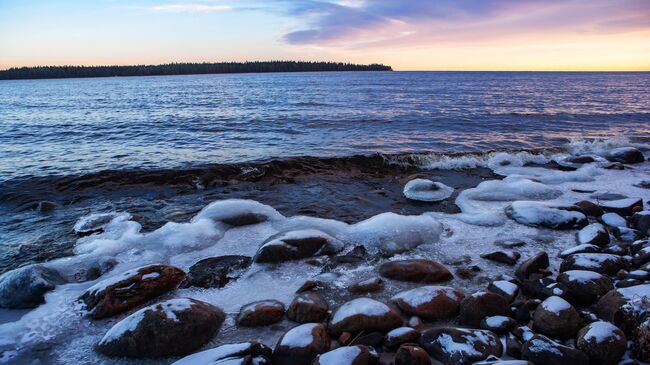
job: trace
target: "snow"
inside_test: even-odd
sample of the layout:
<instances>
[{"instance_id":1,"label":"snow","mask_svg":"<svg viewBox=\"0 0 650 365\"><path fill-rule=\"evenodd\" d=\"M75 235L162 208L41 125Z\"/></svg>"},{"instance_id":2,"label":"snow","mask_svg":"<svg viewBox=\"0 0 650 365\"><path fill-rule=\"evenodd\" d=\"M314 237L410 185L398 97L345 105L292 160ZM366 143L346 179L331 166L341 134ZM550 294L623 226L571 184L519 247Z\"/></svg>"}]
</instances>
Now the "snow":
<instances>
[{"instance_id":1,"label":"snow","mask_svg":"<svg viewBox=\"0 0 650 365\"><path fill-rule=\"evenodd\" d=\"M607 235L608 234L603 225L599 223L593 223L588 225L582 229L578 233L578 239L579 243L584 244L592 242L598 235L603 234Z\"/></svg>"},{"instance_id":2,"label":"snow","mask_svg":"<svg viewBox=\"0 0 650 365\"><path fill-rule=\"evenodd\" d=\"M319 365L349 365L353 364L353 362L362 351L360 347L356 346L345 346L328 352L323 354L318 357Z\"/></svg>"},{"instance_id":3,"label":"snow","mask_svg":"<svg viewBox=\"0 0 650 365\"><path fill-rule=\"evenodd\" d=\"M650 298L650 284L639 285L630 287L617 289L618 292L628 301L644 298Z\"/></svg>"},{"instance_id":4,"label":"snow","mask_svg":"<svg viewBox=\"0 0 650 365\"><path fill-rule=\"evenodd\" d=\"M408 333L415 331L413 328L409 327L399 327L388 332L386 335L387 340L402 336Z\"/></svg>"},{"instance_id":5,"label":"snow","mask_svg":"<svg viewBox=\"0 0 650 365\"><path fill-rule=\"evenodd\" d=\"M565 250L560 253L560 257L566 257L576 253L583 252L587 250L599 251L600 249L598 246L590 244L582 244Z\"/></svg>"},{"instance_id":6,"label":"snow","mask_svg":"<svg viewBox=\"0 0 650 365\"><path fill-rule=\"evenodd\" d=\"M499 289L508 295L512 296L516 293L518 289L517 285L511 282L503 280L497 280L499 281L494 281L492 284Z\"/></svg>"},{"instance_id":7,"label":"snow","mask_svg":"<svg viewBox=\"0 0 650 365\"><path fill-rule=\"evenodd\" d=\"M605 225L612 227L627 227L627 221L617 213L606 213L601 216L601 219Z\"/></svg>"},{"instance_id":8,"label":"snow","mask_svg":"<svg viewBox=\"0 0 650 365\"><path fill-rule=\"evenodd\" d=\"M560 209L556 206L538 202L528 201L516 201L511 204L511 214L513 219L519 223L534 226L541 225L554 227L569 222L583 220L587 218L582 213L575 211L571 211Z\"/></svg>"},{"instance_id":9,"label":"snow","mask_svg":"<svg viewBox=\"0 0 650 365\"><path fill-rule=\"evenodd\" d=\"M155 279L161 276L160 275L158 272L152 272L147 274L142 275L142 280Z\"/></svg>"},{"instance_id":10,"label":"snow","mask_svg":"<svg viewBox=\"0 0 650 365\"><path fill-rule=\"evenodd\" d=\"M403 189L403 193L407 199L429 202L435 202L444 200L450 197L453 193L454 189L442 183L424 179L415 179L408 182Z\"/></svg>"},{"instance_id":11,"label":"snow","mask_svg":"<svg viewBox=\"0 0 650 365\"><path fill-rule=\"evenodd\" d=\"M567 276L569 280L575 282L580 282L582 283L601 279L604 276L594 271L580 270L570 270L563 273Z\"/></svg>"},{"instance_id":12,"label":"snow","mask_svg":"<svg viewBox=\"0 0 650 365\"><path fill-rule=\"evenodd\" d=\"M620 340L621 336L615 331L619 328L608 322L602 321L599 321L591 323L587 326L587 330L583 337L587 341L594 341L598 344L613 340L611 339Z\"/></svg>"},{"instance_id":13,"label":"snow","mask_svg":"<svg viewBox=\"0 0 650 365\"><path fill-rule=\"evenodd\" d=\"M531 340L528 346L529 351L536 353L543 352L552 353L557 355L563 357L562 353L557 347L561 345L555 344L549 339L548 342L538 338L536 338Z\"/></svg>"},{"instance_id":14,"label":"snow","mask_svg":"<svg viewBox=\"0 0 650 365\"><path fill-rule=\"evenodd\" d=\"M263 244L261 248L272 246L282 246L289 250L298 251L298 247L286 243L287 241L296 240L302 240L316 237L325 239L327 242L316 254L320 254L320 252L325 251L324 253L330 253L337 252L343 249L344 245L341 241L321 231L314 229L304 229L300 230L285 232L273 237L273 239Z\"/></svg>"},{"instance_id":15,"label":"snow","mask_svg":"<svg viewBox=\"0 0 650 365\"><path fill-rule=\"evenodd\" d=\"M553 313L558 314L563 311L572 308L571 304L566 301L560 297L556 296L549 297L540 304L542 308L548 311Z\"/></svg>"},{"instance_id":16,"label":"snow","mask_svg":"<svg viewBox=\"0 0 650 365\"><path fill-rule=\"evenodd\" d=\"M390 308L385 304L370 298L358 298L347 302L337 309L332 319L331 323L335 325L350 317L355 315L376 316L382 316L390 312Z\"/></svg>"},{"instance_id":17,"label":"snow","mask_svg":"<svg viewBox=\"0 0 650 365\"><path fill-rule=\"evenodd\" d=\"M496 315L498 316L492 316L485 318L486 323L488 327L493 328L498 328L510 320L511 320L509 317Z\"/></svg>"},{"instance_id":18,"label":"snow","mask_svg":"<svg viewBox=\"0 0 650 365\"><path fill-rule=\"evenodd\" d=\"M443 333L438 336L436 340L439 344L443 352L447 354L452 354L460 352L464 352L471 356L477 356L482 354L474 346L475 342L479 342L494 345L499 339L490 332L482 330L471 330L459 328L454 329L462 334L461 337L466 341L462 342L455 342L451 335Z\"/></svg>"},{"instance_id":19,"label":"snow","mask_svg":"<svg viewBox=\"0 0 650 365\"><path fill-rule=\"evenodd\" d=\"M108 213L96 213L81 217L74 225L73 230L77 233L85 233L92 232L97 230L102 229L109 223L115 221L125 221L131 219L131 214L124 212L112 212Z\"/></svg>"},{"instance_id":20,"label":"snow","mask_svg":"<svg viewBox=\"0 0 650 365\"><path fill-rule=\"evenodd\" d=\"M401 292L394 296L391 300L402 300L411 306L416 307L429 302L434 298L440 295L443 295L457 301L459 298L454 288L443 286L424 286L402 292Z\"/></svg>"},{"instance_id":21,"label":"snow","mask_svg":"<svg viewBox=\"0 0 650 365\"><path fill-rule=\"evenodd\" d=\"M316 323L306 323L293 328L287 332L286 332L278 346L286 346L290 348L303 348L309 346L313 341L313 336L312 332L314 328L319 325Z\"/></svg>"},{"instance_id":22,"label":"snow","mask_svg":"<svg viewBox=\"0 0 650 365\"><path fill-rule=\"evenodd\" d=\"M601 267L605 262L610 261L616 261L620 259L620 256L615 255L611 254L593 253L581 253L572 255L573 260L576 266L587 269L597 269Z\"/></svg>"},{"instance_id":23,"label":"snow","mask_svg":"<svg viewBox=\"0 0 650 365\"><path fill-rule=\"evenodd\" d=\"M607 201L603 201L599 203L600 206L604 208L626 208L631 206L639 201L639 198L626 198L624 199L615 200Z\"/></svg>"},{"instance_id":24,"label":"snow","mask_svg":"<svg viewBox=\"0 0 650 365\"><path fill-rule=\"evenodd\" d=\"M240 343L238 344L230 344L221 346L189 355L173 363L172 365L185 365L204 364L206 365L216 363L217 361L229 358L248 349L251 345L251 343ZM218 363L222 365L222 362Z\"/></svg>"}]
</instances>

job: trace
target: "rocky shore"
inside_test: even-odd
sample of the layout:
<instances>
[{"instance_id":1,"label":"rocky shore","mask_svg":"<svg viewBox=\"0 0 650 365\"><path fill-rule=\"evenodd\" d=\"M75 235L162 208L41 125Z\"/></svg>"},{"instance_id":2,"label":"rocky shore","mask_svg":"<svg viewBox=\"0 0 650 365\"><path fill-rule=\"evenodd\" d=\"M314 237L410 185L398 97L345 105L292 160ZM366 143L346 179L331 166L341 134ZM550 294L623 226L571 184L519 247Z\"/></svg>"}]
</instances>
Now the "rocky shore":
<instances>
[{"instance_id":1,"label":"rocky shore","mask_svg":"<svg viewBox=\"0 0 650 365\"><path fill-rule=\"evenodd\" d=\"M73 257L18 268L0 276L0 307L6 310L31 309L23 318L0 328L0 362L29 364L39 350L25 335L38 332L29 326L48 316L74 325L53 335L55 342L39 341L46 355L65 337L80 345L86 330L92 343L91 353L79 357L89 363L100 362L197 364L361 365L370 364L538 364L638 364L650 362L650 213L647 209L650 183L638 177L647 176L648 164L641 150L629 147L610 150L603 156L567 156L539 167L505 157L494 159L492 169L504 179L486 181L454 195L460 212L406 216L386 212L353 224L304 216L287 218L271 207L249 200L220 200L207 206L187 223L170 223L150 233L140 233L138 224L126 213L95 215L81 219L74 228L79 236ZM415 175L403 181L405 199L416 205L450 198L455 188ZM228 308L217 304L227 296ZM11 339L10 332L22 335L20 340ZM52 306L65 306L58 313Z\"/></svg>"}]
</instances>

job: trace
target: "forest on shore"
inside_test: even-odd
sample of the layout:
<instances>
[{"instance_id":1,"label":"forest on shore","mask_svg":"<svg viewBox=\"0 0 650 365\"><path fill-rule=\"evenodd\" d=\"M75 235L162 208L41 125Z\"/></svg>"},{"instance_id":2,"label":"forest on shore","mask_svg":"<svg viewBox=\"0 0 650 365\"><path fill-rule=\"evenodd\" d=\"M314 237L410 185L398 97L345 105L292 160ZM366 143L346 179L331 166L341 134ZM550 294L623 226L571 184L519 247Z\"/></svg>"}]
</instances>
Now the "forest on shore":
<instances>
[{"instance_id":1,"label":"forest on shore","mask_svg":"<svg viewBox=\"0 0 650 365\"><path fill-rule=\"evenodd\" d=\"M367 65L337 62L274 61L256 61L254 62L230 62L208 63L174 63L155 65L107 66L44 66L11 68L0 72L0 80L21 79L77 78L98 77L133 76L150 76L173 75L245 73L296 72L320 72L343 71L392 71L392 67L381 64L373 64Z\"/></svg>"}]
</instances>

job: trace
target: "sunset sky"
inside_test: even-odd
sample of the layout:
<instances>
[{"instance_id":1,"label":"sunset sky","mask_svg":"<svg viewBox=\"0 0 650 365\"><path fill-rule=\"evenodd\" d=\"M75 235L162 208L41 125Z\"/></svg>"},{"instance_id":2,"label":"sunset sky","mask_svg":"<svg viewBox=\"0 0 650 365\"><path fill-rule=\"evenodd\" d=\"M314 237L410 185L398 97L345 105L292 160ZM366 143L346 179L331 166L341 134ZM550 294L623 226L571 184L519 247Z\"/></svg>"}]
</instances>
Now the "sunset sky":
<instances>
[{"instance_id":1,"label":"sunset sky","mask_svg":"<svg viewBox=\"0 0 650 365\"><path fill-rule=\"evenodd\" d=\"M82 64L147 64L188 61L321 60L389 64L397 70L650 70L650 0L434 0L424 1L362 0L317 1L307 0L223 0L219 1L151 0L68 0L0 0L0 69L16 66Z\"/></svg>"}]
</instances>

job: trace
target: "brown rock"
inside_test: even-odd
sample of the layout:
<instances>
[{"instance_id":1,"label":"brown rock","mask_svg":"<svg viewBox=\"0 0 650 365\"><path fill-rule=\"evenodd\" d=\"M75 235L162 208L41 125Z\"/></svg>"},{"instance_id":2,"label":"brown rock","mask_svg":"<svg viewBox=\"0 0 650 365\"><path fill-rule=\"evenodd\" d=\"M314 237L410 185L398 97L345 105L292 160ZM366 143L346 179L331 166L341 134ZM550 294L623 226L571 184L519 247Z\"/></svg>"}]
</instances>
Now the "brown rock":
<instances>
[{"instance_id":1,"label":"brown rock","mask_svg":"<svg viewBox=\"0 0 650 365\"><path fill-rule=\"evenodd\" d=\"M433 260L417 259L408 260L394 261L385 263L380 266L379 271L380 275L387 278L396 280L423 283L435 283L449 280L454 277L449 270L443 265Z\"/></svg>"},{"instance_id":2,"label":"brown rock","mask_svg":"<svg viewBox=\"0 0 650 365\"><path fill-rule=\"evenodd\" d=\"M343 248L342 242L335 238L323 232L313 229L307 229L294 231L284 232L275 235L266 240L261 246L256 255L254 261L260 263L267 263L287 261L310 257L316 255L334 254Z\"/></svg>"},{"instance_id":3,"label":"brown rock","mask_svg":"<svg viewBox=\"0 0 650 365\"><path fill-rule=\"evenodd\" d=\"M582 321L577 311L572 305L562 298L555 296L551 296L541 303L534 312L533 319L533 328L535 331L552 338L565 339L573 338L582 325Z\"/></svg>"},{"instance_id":4,"label":"brown rock","mask_svg":"<svg viewBox=\"0 0 650 365\"><path fill-rule=\"evenodd\" d=\"M488 356L493 355L498 357L502 355L503 349L501 342L498 336L489 331L446 327L441 327L428 330L422 333L420 340L420 345L433 357L446 365L468 365L486 359Z\"/></svg>"},{"instance_id":5,"label":"brown rock","mask_svg":"<svg viewBox=\"0 0 650 365\"><path fill-rule=\"evenodd\" d=\"M395 355L394 361L394 365L431 365L432 363L431 359L425 350L418 346L409 344L403 344L397 351Z\"/></svg>"},{"instance_id":6,"label":"brown rock","mask_svg":"<svg viewBox=\"0 0 650 365\"><path fill-rule=\"evenodd\" d=\"M478 292L466 297L461 301L459 321L464 324L475 327L479 326L481 320L488 316L502 315L503 316L511 316L511 311L508 302L503 296L489 292Z\"/></svg>"},{"instance_id":7,"label":"brown rock","mask_svg":"<svg viewBox=\"0 0 650 365\"><path fill-rule=\"evenodd\" d=\"M592 202L587 200L583 200L576 203L574 205L578 206L585 215L593 217L600 217L604 213L602 209L596 204Z\"/></svg>"},{"instance_id":8,"label":"brown rock","mask_svg":"<svg viewBox=\"0 0 650 365\"><path fill-rule=\"evenodd\" d=\"M383 289L383 280L377 277L361 281L352 285L348 287L348 290L353 293L366 293L379 291Z\"/></svg>"},{"instance_id":9,"label":"brown rock","mask_svg":"<svg viewBox=\"0 0 650 365\"><path fill-rule=\"evenodd\" d=\"M389 348L395 348L403 344L408 343L416 343L420 336L420 332L410 327L399 327L387 333L385 338L384 345Z\"/></svg>"},{"instance_id":10,"label":"brown rock","mask_svg":"<svg viewBox=\"0 0 650 365\"><path fill-rule=\"evenodd\" d=\"M276 300L263 300L248 304L242 307L236 321L238 325L248 327L263 326L279 322L283 319L285 312L284 304Z\"/></svg>"},{"instance_id":11,"label":"brown rock","mask_svg":"<svg viewBox=\"0 0 650 365\"><path fill-rule=\"evenodd\" d=\"M291 329L281 336L275 348L273 355L273 365L310 365L317 356L330 350L330 338L325 327L321 324L312 323L308 323L297 326Z\"/></svg>"},{"instance_id":12,"label":"brown rock","mask_svg":"<svg viewBox=\"0 0 650 365\"><path fill-rule=\"evenodd\" d=\"M508 253L501 251L495 251L490 253L481 255L482 258L502 263L510 265L515 265L519 258L520 258L520 254L517 252L512 252Z\"/></svg>"},{"instance_id":13,"label":"brown rock","mask_svg":"<svg viewBox=\"0 0 650 365\"><path fill-rule=\"evenodd\" d=\"M406 314L413 315L430 320L437 320L455 317L459 313L460 303L465 296L462 292L451 287L439 286L424 286L399 293L390 300L401 310Z\"/></svg>"},{"instance_id":14,"label":"brown rock","mask_svg":"<svg viewBox=\"0 0 650 365\"><path fill-rule=\"evenodd\" d=\"M318 357L313 363L313 365L376 365L379 360L379 355L368 347L363 345L357 345L353 346L349 346L341 347L323 354Z\"/></svg>"},{"instance_id":15,"label":"brown rock","mask_svg":"<svg viewBox=\"0 0 650 365\"><path fill-rule=\"evenodd\" d=\"M582 352L576 349L558 344L544 336L539 335L535 335L524 344L522 352L522 359L531 361L536 364L553 365L564 365L568 364L575 365L589 365L589 358Z\"/></svg>"},{"instance_id":16,"label":"brown rock","mask_svg":"<svg viewBox=\"0 0 650 365\"><path fill-rule=\"evenodd\" d=\"M597 253L583 253L581 254L573 254L564 259L560 267L560 271L563 272L571 270L584 270L597 272L606 275L613 276L620 270L626 267L627 263L623 257L617 255Z\"/></svg>"},{"instance_id":17,"label":"brown rock","mask_svg":"<svg viewBox=\"0 0 650 365\"><path fill-rule=\"evenodd\" d=\"M191 266L186 278L180 286L184 288L194 286L204 288L221 288L233 280L239 277L243 270L249 267L252 261L251 257L236 255L229 255L225 256L213 257L201 260Z\"/></svg>"},{"instance_id":18,"label":"brown rock","mask_svg":"<svg viewBox=\"0 0 650 365\"><path fill-rule=\"evenodd\" d=\"M385 332L398 327L402 325L402 320L399 314L385 304L369 298L357 298L343 304L337 309L329 323L330 332L335 335L339 335L343 332L348 332L355 334L362 331L369 332L376 331Z\"/></svg>"},{"instance_id":19,"label":"brown rock","mask_svg":"<svg viewBox=\"0 0 650 365\"><path fill-rule=\"evenodd\" d=\"M576 270L562 272L557 278L558 283L562 284L565 290L563 296L567 300L572 303L582 305L590 305L594 303L602 296L614 288L612 280L606 276L592 271Z\"/></svg>"},{"instance_id":20,"label":"brown rock","mask_svg":"<svg viewBox=\"0 0 650 365\"><path fill-rule=\"evenodd\" d=\"M525 261L519 266L515 272L515 276L521 280L525 280L532 274L536 273L540 273L542 269L548 268L549 264L549 258L547 252L539 252L534 256Z\"/></svg>"},{"instance_id":21,"label":"brown rock","mask_svg":"<svg viewBox=\"0 0 650 365\"><path fill-rule=\"evenodd\" d=\"M291 320L299 323L320 322L327 316L329 308L327 302L315 293L303 293L294 298L287 311L287 317Z\"/></svg>"},{"instance_id":22,"label":"brown rock","mask_svg":"<svg viewBox=\"0 0 650 365\"><path fill-rule=\"evenodd\" d=\"M586 354L589 358L592 364L613 365L617 364L626 351L627 347L626 338L623 332L611 323L602 321L597 321L590 324L581 329L578 333L577 344L577 348Z\"/></svg>"}]
</instances>

